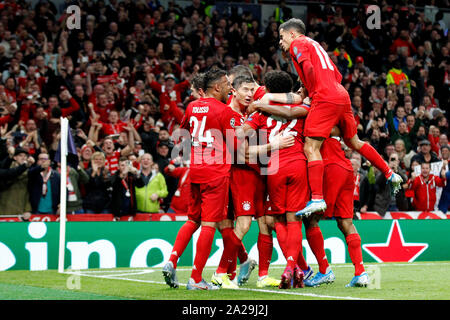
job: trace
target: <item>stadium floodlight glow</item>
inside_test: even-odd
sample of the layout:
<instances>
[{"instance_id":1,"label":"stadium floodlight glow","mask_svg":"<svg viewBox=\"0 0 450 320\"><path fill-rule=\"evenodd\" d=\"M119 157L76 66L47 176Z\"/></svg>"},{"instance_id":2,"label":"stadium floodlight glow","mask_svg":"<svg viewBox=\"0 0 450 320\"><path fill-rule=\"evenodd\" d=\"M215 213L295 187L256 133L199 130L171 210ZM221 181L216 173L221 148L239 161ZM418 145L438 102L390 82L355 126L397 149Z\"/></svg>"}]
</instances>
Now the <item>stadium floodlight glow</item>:
<instances>
[{"instance_id":1,"label":"stadium floodlight glow","mask_svg":"<svg viewBox=\"0 0 450 320\"><path fill-rule=\"evenodd\" d=\"M66 224L66 211L67 201L66 197L67 189L66 190L67 184L67 166L68 144L68 119L60 117L60 121L61 125L60 144L61 157L60 162L61 162L60 185L60 224L59 245L58 268L58 272L63 274L64 270L65 244Z\"/></svg>"}]
</instances>

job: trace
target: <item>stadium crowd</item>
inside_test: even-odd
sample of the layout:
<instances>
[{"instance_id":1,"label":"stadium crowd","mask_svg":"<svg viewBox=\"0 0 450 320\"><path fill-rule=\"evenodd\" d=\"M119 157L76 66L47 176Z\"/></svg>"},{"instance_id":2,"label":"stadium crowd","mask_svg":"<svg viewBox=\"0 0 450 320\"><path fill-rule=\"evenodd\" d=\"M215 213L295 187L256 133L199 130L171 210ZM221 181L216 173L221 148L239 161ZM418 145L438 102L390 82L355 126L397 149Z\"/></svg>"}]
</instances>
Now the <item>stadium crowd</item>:
<instances>
[{"instance_id":1,"label":"stadium crowd","mask_svg":"<svg viewBox=\"0 0 450 320\"><path fill-rule=\"evenodd\" d=\"M266 25L247 12L240 15L233 9L230 14L211 10L211 3L195 0L184 9L173 1L165 8L156 1L75 1L66 3L81 7L81 29L68 29L68 13L59 14L54 2L43 0L32 7L28 1L4 1L0 3L0 215L20 215L26 213L58 213L60 188L59 163L56 158L60 136L60 117L68 117L78 157L68 160L68 213L112 213L116 216L132 215L138 212L187 212L189 165L178 153L181 141L176 135L188 103L193 100L191 89L193 76L216 66L228 72L234 65L246 65L252 70L255 80L262 85L266 71L281 70L289 72L298 88L297 75L290 59L279 47L278 25L293 14L290 9L277 10ZM403 177L402 190L393 197L384 176L357 153L343 146L352 162L355 175L355 211L376 211L382 215L388 211L407 210L428 211L438 209L446 213L450 204L448 159L450 155L448 119L450 55L449 33L443 18L443 12L433 5L435 1L403 1L403 5L388 1L372 1L381 7L381 28L368 29L365 5L345 6L326 2L308 5L307 35L320 43L343 75L343 86L349 91L360 138L369 142L385 158L391 169ZM415 5L429 5L427 10L416 10Z\"/></svg>"}]
</instances>

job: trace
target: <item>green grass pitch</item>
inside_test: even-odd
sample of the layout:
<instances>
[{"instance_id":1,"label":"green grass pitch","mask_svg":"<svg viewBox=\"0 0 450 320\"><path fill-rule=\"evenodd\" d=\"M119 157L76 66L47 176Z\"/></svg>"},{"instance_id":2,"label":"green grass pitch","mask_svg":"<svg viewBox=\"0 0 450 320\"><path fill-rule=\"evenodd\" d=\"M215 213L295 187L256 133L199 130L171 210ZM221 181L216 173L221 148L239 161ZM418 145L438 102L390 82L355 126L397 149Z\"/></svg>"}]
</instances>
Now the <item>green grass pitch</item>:
<instances>
[{"instance_id":1,"label":"green grass pitch","mask_svg":"<svg viewBox=\"0 0 450 320\"><path fill-rule=\"evenodd\" d=\"M414 263L390 263L366 265L366 269L377 278L378 283L373 282L373 288L344 288L351 279L354 271L352 264L340 264L332 265L336 278L335 283L315 288L306 288L286 290L280 290L276 288L267 288L261 289L256 287L257 267L253 272L249 282L238 290L196 291L187 291L185 285L189 278L191 269L187 267L179 267L177 273L180 283L180 288L176 289L169 288L164 282L160 268L130 269L126 268L108 269L94 269L78 271L67 270L61 274L54 270L44 271L8 271L0 272L0 300L144 300L373 300L450 300L450 288L444 284L450 283L450 273L446 272L450 266L450 262L416 262ZM278 279L283 271L282 266L271 266L270 275ZM206 267L204 273L204 278L209 282L215 267ZM317 266L313 264L313 269L317 272Z\"/></svg>"}]
</instances>

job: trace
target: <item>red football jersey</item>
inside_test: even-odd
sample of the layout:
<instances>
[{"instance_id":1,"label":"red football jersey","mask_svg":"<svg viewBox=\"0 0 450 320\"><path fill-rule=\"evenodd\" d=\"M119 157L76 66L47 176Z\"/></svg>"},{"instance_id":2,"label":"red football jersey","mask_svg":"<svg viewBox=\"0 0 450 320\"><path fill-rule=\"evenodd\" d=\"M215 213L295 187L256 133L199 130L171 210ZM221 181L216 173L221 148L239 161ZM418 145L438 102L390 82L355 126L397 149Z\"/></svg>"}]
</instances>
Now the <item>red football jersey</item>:
<instances>
[{"instance_id":1,"label":"red football jersey","mask_svg":"<svg viewBox=\"0 0 450 320\"><path fill-rule=\"evenodd\" d=\"M290 49L290 53L292 57L296 70L302 82L308 91L309 96L313 102L327 102L337 104L341 104L350 103L349 94L341 84L342 76L339 71L326 52L319 43L306 36L301 36L292 42ZM309 60L313 66L315 78L315 83L307 83L302 67L302 64L305 60Z\"/></svg>"},{"instance_id":2,"label":"red football jersey","mask_svg":"<svg viewBox=\"0 0 450 320\"><path fill-rule=\"evenodd\" d=\"M178 179L178 184L177 189L172 197L170 205L173 210L177 213L187 213L190 199L191 195L190 188L190 177L189 168L185 167L177 167L173 171L169 171L168 166L164 169L164 173L170 176L174 177Z\"/></svg>"},{"instance_id":3,"label":"red football jersey","mask_svg":"<svg viewBox=\"0 0 450 320\"><path fill-rule=\"evenodd\" d=\"M303 150L304 143L303 136L304 118L288 120L259 112L256 112L249 116L246 122L255 130L262 129L266 131L267 133L268 142L270 143L275 135L276 135L282 131L284 136L291 135L295 136L295 142L293 146L278 151L271 154L269 166L269 173L277 168L272 167L276 165L275 161L279 161L278 167L281 167L295 161L302 160L306 160ZM299 107L299 105L288 105L286 106L279 106L282 107ZM305 105L300 105L304 108L310 108Z\"/></svg>"},{"instance_id":4,"label":"red football jersey","mask_svg":"<svg viewBox=\"0 0 450 320\"><path fill-rule=\"evenodd\" d=\"M228 148L233 148L230 142L228 147L226 141L227 139L237 147L237 140L234 133L235 117L234 112L230 107L213 98L201 98L190 103L187 108L181 126L182 128L189 129L191 137L191 164L190 177L192 183L206 183L225 176L229 176L231 165L231 155Z\"/></svg>"},{"instance_id":5,"label":"red football jersey","mask_svg":"<svg viewBox=\"0 0 450 320\"><path fill-rule=\"evenodd\" d=\"M341 143L337 139L333 138L326 138L323 143L320 151L324 162L324 166L332 164L336 164L340 166L349 171L353 172L353 168L350 160L345 157L345 154L341 147Z\"/></svg>"},{"instance_id":6,"label":"red football jersey","mask_svg":"<svg viewBox=\"0 0 450 320\"><path fill-rule=\"evenodd\" d=\"M259 86L255 92L253 98L256 102L256 100L260 100L265 94L266 93L266 89L265 86Z\"/></svg>"}]
</instances>

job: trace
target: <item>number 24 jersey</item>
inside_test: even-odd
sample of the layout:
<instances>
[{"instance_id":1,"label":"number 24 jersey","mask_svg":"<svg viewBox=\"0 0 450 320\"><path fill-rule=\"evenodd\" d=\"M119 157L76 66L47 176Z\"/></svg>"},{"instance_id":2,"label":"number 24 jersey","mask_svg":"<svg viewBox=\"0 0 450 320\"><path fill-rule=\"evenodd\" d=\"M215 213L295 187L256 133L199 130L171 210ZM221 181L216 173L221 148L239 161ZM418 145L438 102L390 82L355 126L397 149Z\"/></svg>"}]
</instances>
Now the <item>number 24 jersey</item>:
<instances>
[{"instance_id":1,"label":"number 24 jersey","mask_svg":"<svg viewBox=\"0 0 450 320\"><path fill-rule=\"evenodd\" d=\"M239 146L239 143L234 133L234 125L239 126L235 122L234 112L230 107L216 99L207 97L209 98L201 98L192 102L188 105L182 122L181 127L190 131L191 141L191 155L190 174L192 183L207 183L219 178L230 175L232 159L230 151L233 151L235 146Z\"/></svg>"}]
</instances>

